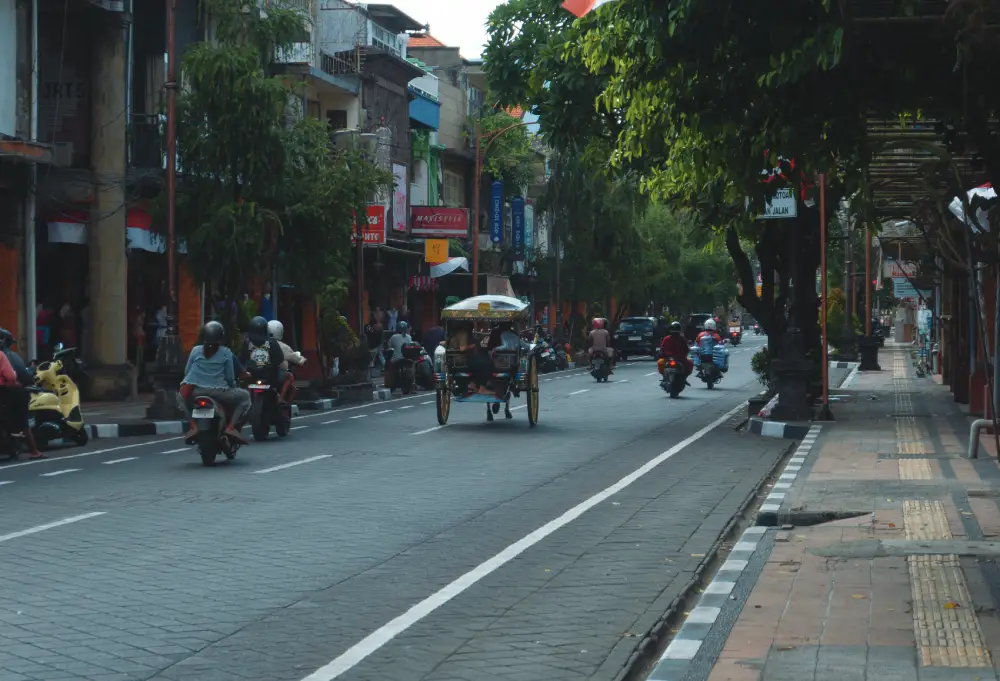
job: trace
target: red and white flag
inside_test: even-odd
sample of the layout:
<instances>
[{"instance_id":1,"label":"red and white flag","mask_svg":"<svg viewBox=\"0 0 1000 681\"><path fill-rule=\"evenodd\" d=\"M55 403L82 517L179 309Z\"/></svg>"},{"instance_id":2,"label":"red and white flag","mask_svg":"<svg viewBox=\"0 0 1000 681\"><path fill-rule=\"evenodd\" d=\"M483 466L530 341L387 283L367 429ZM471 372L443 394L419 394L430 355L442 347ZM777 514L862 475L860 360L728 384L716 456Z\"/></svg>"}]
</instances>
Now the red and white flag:
<instances>
[{"instance_id":1,"label":"red and white flag","mask_svg":"<svg viewBox=\"0 0 1000 681\"><path fill-rule=\"evenodd\" d=\"M597 7L612 0L564 0L562 7L577 17L582 17Z\"/></svg>"}]
</instances>

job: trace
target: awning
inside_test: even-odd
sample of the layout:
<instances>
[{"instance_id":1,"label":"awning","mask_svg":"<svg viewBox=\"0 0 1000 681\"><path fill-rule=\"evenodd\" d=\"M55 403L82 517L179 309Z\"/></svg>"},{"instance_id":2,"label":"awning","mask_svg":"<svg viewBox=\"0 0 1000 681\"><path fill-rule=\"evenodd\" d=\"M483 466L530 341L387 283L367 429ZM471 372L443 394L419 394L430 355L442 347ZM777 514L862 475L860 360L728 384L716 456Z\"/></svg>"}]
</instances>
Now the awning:
<instances>
[{"instance_id":1,"label":"awning","mask_svg":"<svg viewBox=\"0 0 1000 681\"><path fill-rule=\"evenodd\" d=\"M469 266L468 259L464 257L450 258L447 262L431 266L431 272L430 277L437 278L453 273L459 269L470 270Z\"/></svg>"},{"instance_id":2,"label":"awning","mask_svg":"<svg viewBox=\"0 0 1000 681\"><path fill-rule=\"evenodd\" d=\"M965 212L963 203L960 197L956 197L949 203L949 211L976 232L980 231L978 228ZM991 184L988 183L968 191L967 194L967 201L971 208L974 199L978 198L983 199L995 199L997 195ZM989 232L989 225L988 212L980 208L976 208L976 220L983 230Z\"/></svg>"},{"instance_id":3,"label":"awning","mask_svg":"<svg viewBox=\"0 0 1000 681\"><path fill-rule=\"evenodd\" d=\"M51 244L60 243L86 245L89 241L88 226L91 220L91 211L75 208L67 208L50 212L46 217L48 241ZM152 218L149 212L141 208L129 208L126 214L126 228L127 248L134 250L139 250L156 253L164 253L166 249L166 239L151 229ZM186 244L178 242L178 252L186 253Z\"/></svg>"}]
</instances>

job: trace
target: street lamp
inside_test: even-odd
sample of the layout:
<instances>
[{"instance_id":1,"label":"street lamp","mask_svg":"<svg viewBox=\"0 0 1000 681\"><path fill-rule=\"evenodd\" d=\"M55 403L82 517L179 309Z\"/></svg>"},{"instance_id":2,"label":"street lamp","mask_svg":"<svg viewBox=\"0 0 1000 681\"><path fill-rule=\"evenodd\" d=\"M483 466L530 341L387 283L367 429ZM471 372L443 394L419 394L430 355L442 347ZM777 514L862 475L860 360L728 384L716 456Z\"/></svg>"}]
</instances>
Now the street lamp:
<instances>
[{"instance_id":1,"label":"street lamp","mask_svg":"<svg viewBox=\"0 0 1000 681\"><path fill-rule=\"evenodd\" d=\"M479 237L479 216L480 190L483 158L493 142L510 130L520 127L524 127L533 123L522 121L488 133L488 139L484 148L481 143L486 135L481 134L479 118L475 125L475 160L474 183L472 240L473 270L473 281L472 296L478 296L479 255L478 241Z\"/></svg>"}]
</instances>

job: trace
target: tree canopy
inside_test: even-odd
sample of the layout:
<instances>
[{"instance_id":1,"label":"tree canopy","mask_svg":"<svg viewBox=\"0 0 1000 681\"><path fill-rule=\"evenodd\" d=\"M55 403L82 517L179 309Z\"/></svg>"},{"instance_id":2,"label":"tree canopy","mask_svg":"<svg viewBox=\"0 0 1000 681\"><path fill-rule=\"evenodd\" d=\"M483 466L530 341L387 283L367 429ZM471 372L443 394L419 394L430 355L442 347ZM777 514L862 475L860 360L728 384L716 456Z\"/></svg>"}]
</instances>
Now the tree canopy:
<instances>
[{"instance_id":1,"label":"tree canopy","mask_svg":"<svg viewBox=\"0 0 1000 681\"><path fill-rule=\"evenodd\" d=\"M305 294L315 294L346 275L355 215L365 216L365 207L377 188L390 185L392 178L357 155L334 152L325 123L303 116L293 92L298 84L273 71L274 55L287 48L305 27L305 17L296 10L273 3L262 13L254 0L208 0L215 27L216 41L194 44L183 58L182 71L186 87L178 97L178 135L179 177L177 201L177 231L188 240L188 262L197 279L211 284L224 296L233 297L256 278L269 279L275 265L295 263L283 270L287 280Z\"/></svg>"}]
</instances>

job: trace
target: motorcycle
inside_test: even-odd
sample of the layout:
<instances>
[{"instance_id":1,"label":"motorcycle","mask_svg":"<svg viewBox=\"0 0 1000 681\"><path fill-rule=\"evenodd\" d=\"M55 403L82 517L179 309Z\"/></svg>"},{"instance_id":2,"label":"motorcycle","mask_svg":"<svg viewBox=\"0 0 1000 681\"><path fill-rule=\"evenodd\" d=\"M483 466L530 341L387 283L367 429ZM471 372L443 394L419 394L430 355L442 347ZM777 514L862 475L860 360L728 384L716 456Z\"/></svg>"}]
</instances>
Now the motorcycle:
<instances>
[{"instance_id":1,"label":"motorcycle","mask_svg":"<svg viewBox=\"0 0 1000 681\"><path fill-rule=\"evenodd\" d=\"M82 364L76 356L76 348L64 348L61 343L56 343L52 360L38 364L34 371L36 385L26 387L30 395L29 410L29 425L39 448L44 449L54 440L68 440L82 446L89 442L89 434L82 415L79 389L71 374L79 376L82 372Z\"/></svg>"},{"instance_id":2,"label":"motorcycle","mask_svg":"<svg viewBox=\"0 0 1000 681\"><path fill-rule=\"evenodd\" d=\"M281 405L279 398L278 386L272 385L269 378L255 377L248 383L247 388L251 398L251 408L249 414L249 420L254 440L259 442L267 439L272 425L279 437L287 436L291 428L292 410L290 404Z\"/></svg>"},{"instance_id":3,"label":"motorcycle","mask_svg":"<svg viewBox=\"0 0 1000 681\"><path fill-rule=\"evenodd\" d=\"M606 356L599 354L595 354L591 357L590 364L590 374L598 382L602 381L607 382L610 375L611 365Z\"/></svg>"},{"instance_id":4,"label":"motorcycle","mask_svg":"<svg viewBox=\"0 0 1000 681\"><path fill-rule=\"evenodd\" d=\"M436 382L434 375L433 364L432 360L425 349L421 348L420 357L415 366L414 371L416 384L425 390L431 390L435 388Z\"/></svg>"},{"instance_id":5,"label":"motorcycle","mask_svg":"<svg viewBox=\"0 0 1000 681\"><path fill-rule=\"evenodd\" d=\"M421 357L425 352L420 344L416 343L407 343L402 346L401 351L402 358L398 361L391 362L396 372L395 379L395 387L399 387L405 396L412 393L416 379L416 374L415 370L417 363L421 361Z\"/></svg>"},{"instance_id":6,"label":"motorcycle","mask_svg":"<svg viewBox=\"0 0 1000 681\"><path fill-rule=\"evenodd\" d=\"M735 346L739 345L742 339L742 333L738 331L730 331L730 340L731 344Z\"/></svg>"},{"instance_id":7,"label":"motorcycle","mask_svg":"<svg viewBox=\"0 0 1000 681\"><path fill-rule=\"evenodd\" d=\"M671 398L677 398L686 385L685 371L682 363L673 357L663 357L663 365L662 378L660 384L661 388L670 395Z\"/></svg>"},{"instance_id":8,"label":"motorcycle","mask_svg":"<svg viewBox=\"0 0 1000 681\"><path fill-rule=\"evenodd\" d=\"M559 366L556 349L553 346L549 337L541 337L536 345L538 354L538 368L541 373L550 373L558 370Z\"/></svg>"},{"instance_id":9,"label":"motorcycle","mask_svg":"<svg viewBox=\"0 0 1000 681\"><path fill-rule=\"evenodd\" d=\"M709 347L707 343L712 341L707 341L705 346L693 348L693 357L698 376L706 385L708 389L712 389L714 385L721 381L728 368L729 353L726 347L728 341L724 340L720 344Z\"/></svg>"},{"instance_id":10,"label":"motorcycle","mask_svg":"<svg viewBox=\"0 0 1000 681\"><path fill-rule=\"evenodd\" d=\"M237 451L240 447L241 443L229 437L225 431L228 420L227 415L223 406L208 396L195 396L192 416L196 429L192 444L197 445L202 462L204 466L212 466L220 453L224 454L228 460L234 459Z\"/></svg>"},{"instance_id":11,"label":"motorcycle","mask_svg":"<svg viewBox=\"0 0 1000 681\"><path fill-rule=\"evenodd\" d=\"M760 324L755 324L753 328L754 332L754 334L758 336L762 335L763 331Z\"/></svg>"}]
</instances>

